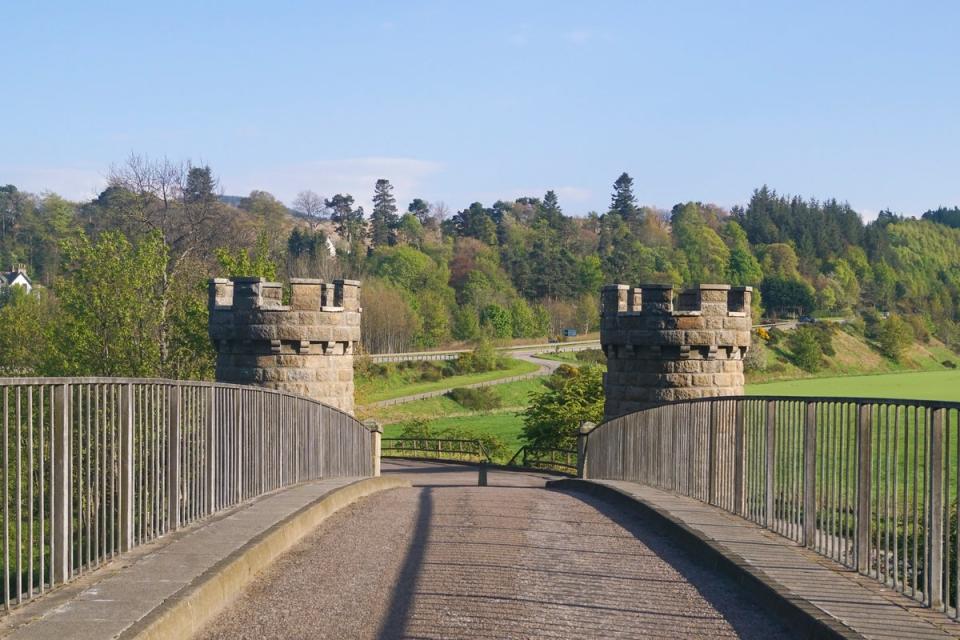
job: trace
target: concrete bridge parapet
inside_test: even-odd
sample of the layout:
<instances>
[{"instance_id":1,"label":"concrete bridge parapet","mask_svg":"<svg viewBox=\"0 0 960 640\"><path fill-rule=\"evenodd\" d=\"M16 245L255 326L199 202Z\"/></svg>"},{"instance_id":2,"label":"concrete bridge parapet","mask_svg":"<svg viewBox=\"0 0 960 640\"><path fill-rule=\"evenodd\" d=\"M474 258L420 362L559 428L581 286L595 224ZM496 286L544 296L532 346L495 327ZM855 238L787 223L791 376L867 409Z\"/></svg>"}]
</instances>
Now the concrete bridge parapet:
<instances>
[{"instance_id":1,"label":"concrete bridge parapet","mask_svg":"<svg viewBox=\"0 0 960 640\"><path fill-rule=\"evenodd\" d=\"M673 285L653 284L635 286L615 284L603 287L601 299L601 346L607 358L608 371L605 375L605 420L667 402L707 397L740 395L744 392L743 360L750 345L752 288L717 284L703 284L681 291L675 297Z\"/></svg>"}]
</instances>

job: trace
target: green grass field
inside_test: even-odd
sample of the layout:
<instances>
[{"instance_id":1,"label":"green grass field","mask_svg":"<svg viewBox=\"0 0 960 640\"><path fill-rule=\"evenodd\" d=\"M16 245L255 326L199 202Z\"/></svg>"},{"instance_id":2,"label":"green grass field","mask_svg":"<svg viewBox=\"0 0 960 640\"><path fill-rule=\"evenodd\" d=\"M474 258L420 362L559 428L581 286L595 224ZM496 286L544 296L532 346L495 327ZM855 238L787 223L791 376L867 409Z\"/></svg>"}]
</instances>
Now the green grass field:
<instances>
[{"instance_id":1,"label":"green grass field","mask_svg":"<svg viewBox=\"0 0 960 640\"><path fill-rule=\"evenodd\" d=\"M942 370L938 371L912 372L825 378L814 378L747 385L746 391L748 395L772 395L887 398L952 401L960 401L960 370Z\"/></svg>"},{"instance_id":2,"label":"green grass field","mask_svg":"<svg viewBox=\"0 0 960 640\"><path fill-rule=\"evenodd\" d=\"M411 382L398 374L357 381L356 401L359 406L365 404L393 398L488 381L534 372L540 367L536 364L518 359L509 359L507 368L486 372L452 376L435 381Z\"/></svg>"}]
</instances>

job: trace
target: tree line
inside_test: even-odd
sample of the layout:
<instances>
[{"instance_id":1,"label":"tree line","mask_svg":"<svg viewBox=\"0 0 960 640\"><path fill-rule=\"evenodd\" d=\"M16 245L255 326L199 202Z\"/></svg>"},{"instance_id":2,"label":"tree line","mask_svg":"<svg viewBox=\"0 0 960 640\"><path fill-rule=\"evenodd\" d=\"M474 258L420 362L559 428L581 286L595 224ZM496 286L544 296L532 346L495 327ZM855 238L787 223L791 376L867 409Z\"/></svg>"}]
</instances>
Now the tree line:
<instances>
[{"instance_id":1,"label":"tree line","mask_svg":"<svg viewBox=\"0 0 960 640\"><path fill-rule=\"evenodd\" d=\"M347 192L323 197L305 189L289 208L268 192L254 191L242 198L223 198L212 168L133 156L110 171L107 188L90 202L70 202L54 194L29 194L12 185L0 187L0 265L25 264L38 287L36 296L8 290L0 298L0 366L6 374L211 376L213 357L206 336L206 280L212 276L249 275L363 279L364 347L370 352L432 348L456 341L551 337L569 327L585 333L598 327L598 291L605 282L667 282L679 286L708 281L756 286L754 314L773 317L795 314L853 315L879 311L901 316L917 335L932 334L955 346L960 340L960 238L955 209L939 208L913 220L886 211L868 225L846 202L781 195L764 185L753 192L747 205L729 210L702 202L681 202L668 211L639 204L632 178L624 172L613 184L609 209L577 217L566 214L555 192L456 209L417 197L402 208L388 179L376 180L369 213Z\"/></svg>"}]
</instances>

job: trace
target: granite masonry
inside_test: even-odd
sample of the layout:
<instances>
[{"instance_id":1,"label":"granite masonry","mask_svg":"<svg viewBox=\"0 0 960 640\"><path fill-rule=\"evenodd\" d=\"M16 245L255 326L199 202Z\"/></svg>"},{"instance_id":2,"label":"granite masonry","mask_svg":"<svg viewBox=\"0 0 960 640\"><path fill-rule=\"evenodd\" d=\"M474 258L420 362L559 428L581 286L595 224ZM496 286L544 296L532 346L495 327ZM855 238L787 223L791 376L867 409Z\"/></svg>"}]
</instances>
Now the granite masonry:
<instances>
[{"instance_id":1,"label":"granite masonry","mask_svg":"<svg viewBox=\"0 0 960 640\"><path fill-rule=\"evenodd\" d=\"M239 277L230 279L212 279L209 284L209 334L217 352L216 377L218 381L263 386L309 397L352 414L354 407L353 356L361 336L360 282L348 280L336 280L331 283L313 279L290 279L290 304L283 305L283 285L261 278Z\"/></svg>"},{"instance_id":2,"label":"granite masonry","mask_svg":"<svg viewBox=\"0 0 960 640\"><path fill-rule=\"evenodd\" d=\"M675 298L672 285L651 285L631 286L616 283L602 289L601 344L607 359L608 370L604 377L605 403L605 420L667 402L717 396L743 395L743 361L751 340L751 287L732 287L728 285L704 284L682 291Z\"/></svg>"}]
</instances>

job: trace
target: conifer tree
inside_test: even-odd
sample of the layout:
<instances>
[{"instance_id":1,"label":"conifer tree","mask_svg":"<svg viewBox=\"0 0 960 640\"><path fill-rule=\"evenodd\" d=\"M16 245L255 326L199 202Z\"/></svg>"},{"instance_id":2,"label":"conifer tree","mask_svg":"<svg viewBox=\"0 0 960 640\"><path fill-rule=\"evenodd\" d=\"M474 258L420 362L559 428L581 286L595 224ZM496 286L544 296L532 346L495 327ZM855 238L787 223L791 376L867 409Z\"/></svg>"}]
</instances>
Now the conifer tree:
<instances>
[{"instance_id":1,"label":"conifer tree","mask_svg":"<svg viewBox=\"0 0 960 640\"><path fill-rule=\"evenodd\" d=\"M372 246L391 245L396 244L396 229L399 222L399 217L397 213L396 200L392 193L393 187L387 179L378 179L375 186L375 191L373 199L373 207L370 220L371 226L371 242Z\"/></svg>"},{"instance_id":2,"label":"conifer tree","mask_svg":"<svg viewBox=\"0 0 960 640\"><path fill-rule=\"evenodd\" d=\"M638 206L633 190L633 179L625 172L618 177L613 186L614 190L611 200L610 212L619 214L624 221L629 222L639 221L641 212Z\"/></svg>"}]
</instances>

